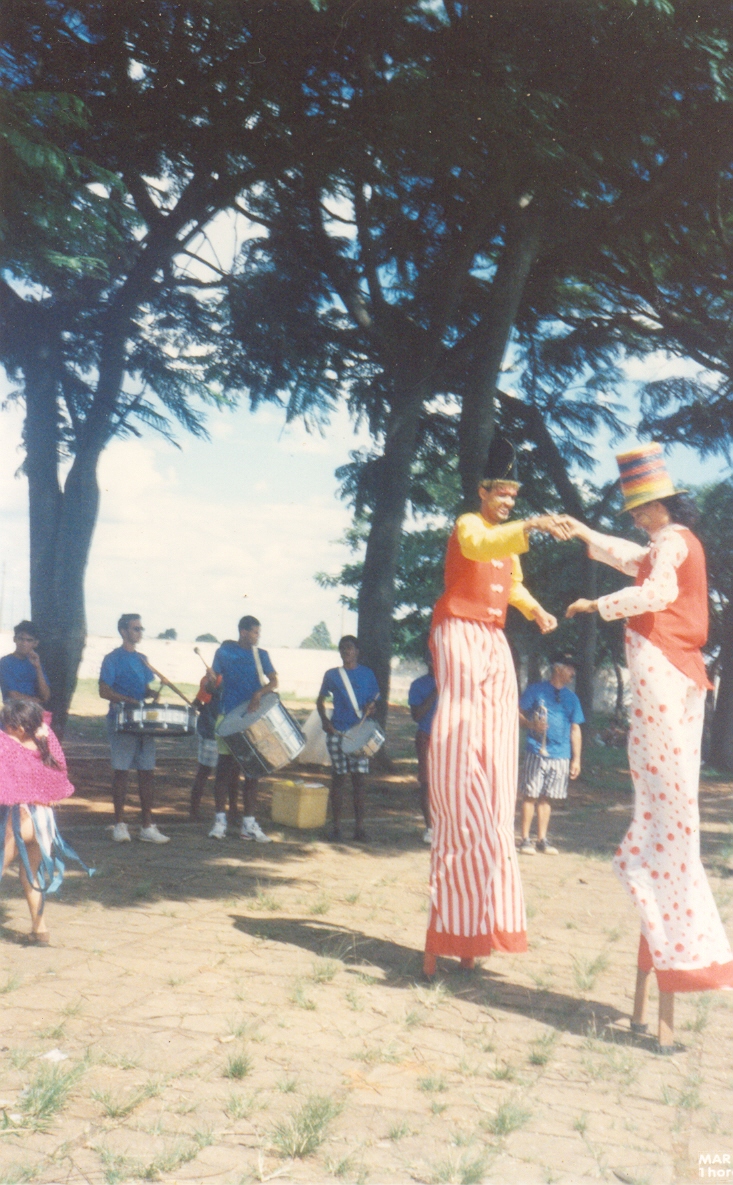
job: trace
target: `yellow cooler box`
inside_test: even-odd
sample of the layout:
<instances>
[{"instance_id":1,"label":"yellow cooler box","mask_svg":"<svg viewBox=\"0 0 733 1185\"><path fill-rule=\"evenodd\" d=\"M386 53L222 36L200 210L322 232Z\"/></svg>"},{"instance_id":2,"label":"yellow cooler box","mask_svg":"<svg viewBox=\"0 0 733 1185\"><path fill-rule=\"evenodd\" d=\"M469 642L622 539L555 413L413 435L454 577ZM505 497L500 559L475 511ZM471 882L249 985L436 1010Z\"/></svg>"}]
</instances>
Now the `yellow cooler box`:
<instances>
[{"instance_id":1,"label":"yellow cooler box","mask_svg":"<svg viewBox=\"0 0 733 1185\"><path fill-rule=\"evenodd\" d=\"M327 816L328 788L320 783L285 780L279 780L272 783L272 802L271 815L273 822L300 829L314 829L324 826Z\"/></svg>"}]
</instances>

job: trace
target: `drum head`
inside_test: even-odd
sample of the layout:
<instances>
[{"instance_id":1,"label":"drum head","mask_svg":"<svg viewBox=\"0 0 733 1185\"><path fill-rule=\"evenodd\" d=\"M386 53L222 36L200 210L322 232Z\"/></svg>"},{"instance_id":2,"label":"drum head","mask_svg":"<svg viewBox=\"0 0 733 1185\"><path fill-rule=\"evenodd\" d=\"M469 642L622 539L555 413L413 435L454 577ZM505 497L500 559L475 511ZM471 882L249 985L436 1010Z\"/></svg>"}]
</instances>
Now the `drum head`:
<instances>
[{"instance_id":1,"label":"drum head","mask_svg":"<svg viewBox=\"0 0 733 1185\"><path fill-rule=\"evenodd\" d=\"M279 704L279 697L273 692L269 692L261 698L260 704L256 711L249 713L247 709L249 701L240 704L225 716L217 730L218 735L225 737L241 732L263 717L274 705Z\"/></svg>"}]
</instances>

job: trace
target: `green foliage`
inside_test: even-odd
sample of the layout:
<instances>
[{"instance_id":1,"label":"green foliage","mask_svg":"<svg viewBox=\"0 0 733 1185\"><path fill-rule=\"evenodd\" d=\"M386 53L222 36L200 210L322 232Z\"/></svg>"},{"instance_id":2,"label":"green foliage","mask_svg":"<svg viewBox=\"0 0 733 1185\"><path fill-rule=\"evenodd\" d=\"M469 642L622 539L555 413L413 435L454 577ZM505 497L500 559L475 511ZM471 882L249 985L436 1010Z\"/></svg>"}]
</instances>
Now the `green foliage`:
<instances>
[{"instance_id":1,"label":"green foliage","mask_svg":"<svg viewBox=\"0 0 733 1185\"><path fill-rule=\"evenodd\" d=\"M205 633L196 637L196 642L206 642L214 644L218 644L218 640L213 634L209 633Z\"/></svg>"},{"instance_id":2,"label":"green foliage","mask_svg":"<svg viewBox=\"0 0 733 1185\"><path fill-rule=\"evenodd\" d=\"M304 639L300 644L300 648L332 650L336 648L330 636L329 630L325 622L323 620L314 626L309 636Z\"/></svg>"},{"instance_id":3,"label":"green foliage","mask_svg":"<svg viewBox=\"0 0 733 1185\"><path fill-rule=\"evenodd\" d=\"M162 632L157 635L158 640L177 640L177 632L175 628L168 628Z\"/></svg>"}]
</instances>

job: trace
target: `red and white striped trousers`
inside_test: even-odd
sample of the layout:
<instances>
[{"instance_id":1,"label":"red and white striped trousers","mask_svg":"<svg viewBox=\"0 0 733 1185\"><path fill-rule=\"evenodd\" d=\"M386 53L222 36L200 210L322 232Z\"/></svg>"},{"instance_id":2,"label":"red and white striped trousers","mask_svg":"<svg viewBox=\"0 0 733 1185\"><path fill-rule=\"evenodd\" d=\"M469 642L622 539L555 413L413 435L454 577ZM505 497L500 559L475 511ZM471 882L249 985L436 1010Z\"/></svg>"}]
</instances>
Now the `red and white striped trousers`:
<instances>
[{"instance_id":1,"label":"red and white striped trousers","mask_svg":"<svg viewBox=\"0 0 733 1185\"><path fill-rule=\"evenodd\" d=\"M477 621L449 617L435 629L432 641L439 698L431 732L430 761L430 805L433 836L431 859L431 912L426 941L427 953L469 958L490 953L492 949L523 952L527 947L525 910L514 836L514 819L517 789L518 707L516 676L509 648L502 629Z\"/></svg>"}]
</instances>

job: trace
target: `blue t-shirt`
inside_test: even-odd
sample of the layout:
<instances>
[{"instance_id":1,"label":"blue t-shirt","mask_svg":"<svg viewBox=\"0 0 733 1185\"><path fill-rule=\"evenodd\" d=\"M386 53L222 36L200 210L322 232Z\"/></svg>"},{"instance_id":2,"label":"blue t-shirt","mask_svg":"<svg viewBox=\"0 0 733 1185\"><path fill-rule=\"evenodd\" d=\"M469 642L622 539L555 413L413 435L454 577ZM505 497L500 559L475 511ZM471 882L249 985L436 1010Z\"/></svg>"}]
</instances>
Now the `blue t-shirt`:
<instances>
[{"instance_id":1,"label":"blue t-shirt","mask_svg":"<svg viewBox=\"0 0 733 1185\"><path fill-rule=\"evenodd\" d=\"M530 719L538 706L543 702L547 709L548 727L546 743L547 755L554 759L571 759L570 733L572 724L582 724L585 720L578 696L567 687L560 689L556 688L548 681L528 685L520 698L519 706L525 716ZM541 753L542 739L535 734L528 732L526 739L526 750L535 753Z\"/></svg>"},{"instance_id":2,"label":"blue t-shirt","mask_svg":"<svg viewBox=\"0 0 733 1185\"><path fill-rule=\"evenodd\" d=\"M332 724L337 731L342 732L352 727L359 722L360 717L355 713L340 673L341 668L334 668L326 671L319 694L324 697L330 694L333 698L333 709ZM376 677L371 669L359 663L355 669L345 672L352 686L357 703L362 714L366 705L379 698L379 689Z\"/></svg>"},{"instance_id":3,"label":"blue t-shirt","mask_svg":"<svg viewBox=\"0 0 733 1185\"><path fill-rule=\"evenodd\" d=\"M0 690L2 691L3 699L7 699L9 692L14 691L24 696L40 698L37 675L34 667L29 658L10 654L0 659Z\"/></svg>"},{"instance_id":4,"label":"blue t-shirt","mask_svg":"<svg viewBox=\"0 0 733 1185\"><path fill-rule=\"evenodd\" d=\"M121 646L104 657L100 672L100 681L105 683L118 694L128 696L139 701L143 700L148 687L155 677L147 665L144 656L136 651L129 651ZM112 716L116 713L116 704L110 703L107 715Z\"/></svg>"},{"instance_id":5,"label":"blue t-shirt","mask_svg":"<svg viewBox=\"0 0 733 1185\"><path fill-rule=\"evenodd\" d=\"M418 707L426 701L436 690L435 675L429 672L411 682L408 694L408 703L410 707ZM430 734L431 728L437 705L437 698L433 705L418 722L418 730Z\"/></svg>"},{"instance_id":6,"label":"blue t-shirt","mask_svg":"<svg viewBox=\"0 0 733 1185\"><path fill-rule=\"evenodd\" d=\"M261 686L254 658L253 649L241 647L237 642L224 642L216 651L212 665L214 672L222 676L222 689L220 705L220 712L225 715L241 704L248 701ZM268 677L275 673L274 668L266 651L258 648L263 672Z\"/></svg>"}]
</instances>

